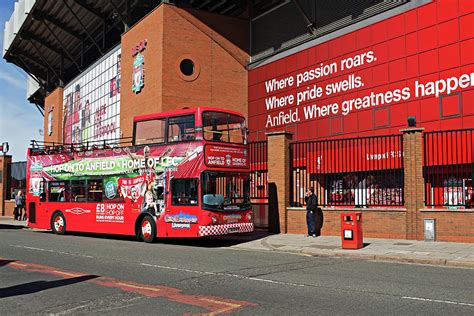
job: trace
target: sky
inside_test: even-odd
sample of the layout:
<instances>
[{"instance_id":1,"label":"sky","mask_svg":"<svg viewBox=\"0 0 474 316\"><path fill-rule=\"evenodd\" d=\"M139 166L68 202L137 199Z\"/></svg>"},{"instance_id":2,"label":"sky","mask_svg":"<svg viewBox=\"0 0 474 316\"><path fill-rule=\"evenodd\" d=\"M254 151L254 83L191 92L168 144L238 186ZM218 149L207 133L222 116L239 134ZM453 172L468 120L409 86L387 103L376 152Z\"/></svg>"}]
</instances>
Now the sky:
<instances>
[{"instance_id":1,"label":"sky","mask_svg":"<svg viewBox=\"0 0 474 316\"><path fill-rule=\"evenodd\" d=\"M10 148L7 154L12 156L13 161L25 161L27 149L31 139L37 139L42 140L44 137L39 134L39 130L43 128L43 117L35 106L27 101L26 90L26 86L27 74L21 69L13 64L7 63L3 57L3 42L5 22L10 19L13 12L14 4L15 0L0 0L0 50L2 51L0 63L0 143L8 142Z\"/></svg>"}]
</instances>

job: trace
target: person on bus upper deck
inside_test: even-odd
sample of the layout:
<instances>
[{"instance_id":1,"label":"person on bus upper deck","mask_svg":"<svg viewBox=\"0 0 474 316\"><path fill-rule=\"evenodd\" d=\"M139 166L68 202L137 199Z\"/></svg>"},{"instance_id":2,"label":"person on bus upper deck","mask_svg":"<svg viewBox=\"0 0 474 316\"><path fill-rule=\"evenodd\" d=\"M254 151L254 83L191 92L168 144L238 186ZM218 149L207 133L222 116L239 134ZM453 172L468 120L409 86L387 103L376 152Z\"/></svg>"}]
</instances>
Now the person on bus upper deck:
<instances>
[{"instance_id":1,"label":"person on bus upper deck","mask_svg":"<svg viewBox=\"0 0 474 316\"><path fill-rule=\"evenodd\" d=\"M213 133L212 138L213 141L220 141L222 136L222 134L217 128L217 124L214 122L213 121L211 132Z\"/></svg>"}]
</instances>

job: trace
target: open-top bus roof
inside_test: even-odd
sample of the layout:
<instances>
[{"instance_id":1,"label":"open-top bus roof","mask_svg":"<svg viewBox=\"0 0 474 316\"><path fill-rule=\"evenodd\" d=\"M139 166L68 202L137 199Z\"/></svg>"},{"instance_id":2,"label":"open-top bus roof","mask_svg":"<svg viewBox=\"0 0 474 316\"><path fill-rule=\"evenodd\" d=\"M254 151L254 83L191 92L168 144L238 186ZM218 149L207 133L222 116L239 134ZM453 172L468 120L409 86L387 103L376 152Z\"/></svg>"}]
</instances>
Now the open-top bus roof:
<instances>
[{"instance_id":1,"label":"open-top bus roof","mask_svg":"<svg viewBox=\"0 0 474 316\"><path fill-rule=\"evenodd\" d=\"M199 115L203 112L208 111L213 111L227 113L242 117L244 116L241 113L227 109L211 107L198 107L196 108L188 108L170 111L165 112L142 115L134 117L134 122L145 121L155 119L175 116L198 113Z\"/></svg>"}]
</instances>

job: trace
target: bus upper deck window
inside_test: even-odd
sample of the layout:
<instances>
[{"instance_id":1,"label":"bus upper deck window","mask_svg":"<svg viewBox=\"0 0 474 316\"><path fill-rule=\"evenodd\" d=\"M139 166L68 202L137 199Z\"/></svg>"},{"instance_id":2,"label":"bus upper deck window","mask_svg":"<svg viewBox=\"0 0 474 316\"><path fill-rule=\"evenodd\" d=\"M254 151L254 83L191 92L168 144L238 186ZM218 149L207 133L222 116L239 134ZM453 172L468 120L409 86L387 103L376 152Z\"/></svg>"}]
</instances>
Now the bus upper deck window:
<instances>
[{"instance_id":1,"label":"bus upper deck window","mask_svg":"<svg viewBox=\"0 0 474 316\"><path fill-rule=\"evenodd\" d=\"M173 117L169 119L168 124L168 142L190 141L195 139L195 126L194 115L187 115L185 116Z\"/></svg>"},{"instance_id":2,"label":"bus upper deck window","mask_svg":"<svg viewBox=\"0 0 474 316\"><path fill-rule=\"evenodd\" d=\"M135 129L135 135L134 139L135 145L156 144L165 143L165 133L166 119L162 119L156 119L144 121L136 122Z\"/></svg>"},{"instance_id":3,"label":"bus upper deck window","mask_svg":"<svg viewBox=\"0 0 474 316\"><path fill-rule=\"evenodd\" d=\"M209 141L233 143L238 144L244 144L246 140L246 132L245 119L240 116L228 113L211 111L205 111L202 116L204 139Z\"/></svg>"}]
</instances>

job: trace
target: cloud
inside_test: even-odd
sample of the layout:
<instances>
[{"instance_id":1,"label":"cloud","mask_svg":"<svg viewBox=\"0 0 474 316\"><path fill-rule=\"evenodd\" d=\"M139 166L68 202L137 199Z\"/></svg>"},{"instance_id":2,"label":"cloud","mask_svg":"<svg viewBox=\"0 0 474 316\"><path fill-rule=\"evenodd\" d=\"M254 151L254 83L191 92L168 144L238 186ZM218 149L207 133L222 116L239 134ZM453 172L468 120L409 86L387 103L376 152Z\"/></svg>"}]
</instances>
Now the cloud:
<instances>
[{"instance_id":1,"label":"cloud","mask_svg":"<svg viewBox=\"0 0 474 316\"><path fill-rule=\"evenodd\" d=\"M0 141L3 142L5 141L10 143L10 150L8 154L13 156L13 161L22 161L26 159L26 151L29 145L31 139L42 139L38 132L39 128L43 128L43 118L32 105L10 102L2 102L2 106L0 118Z\"/></svg>"},{"instance_id":2,"label":"cloud","mask_svg":"<svg viewBox=\"0 0 474 316\"><path fill-rule=\"evenodd\" d=\"M26 79L24 78L19 78L13 75L2 69L0 69L0 80L5 82L11 86L17 89L22 89L23 91L26 87Z\"/></svg>"}]
</instances>

